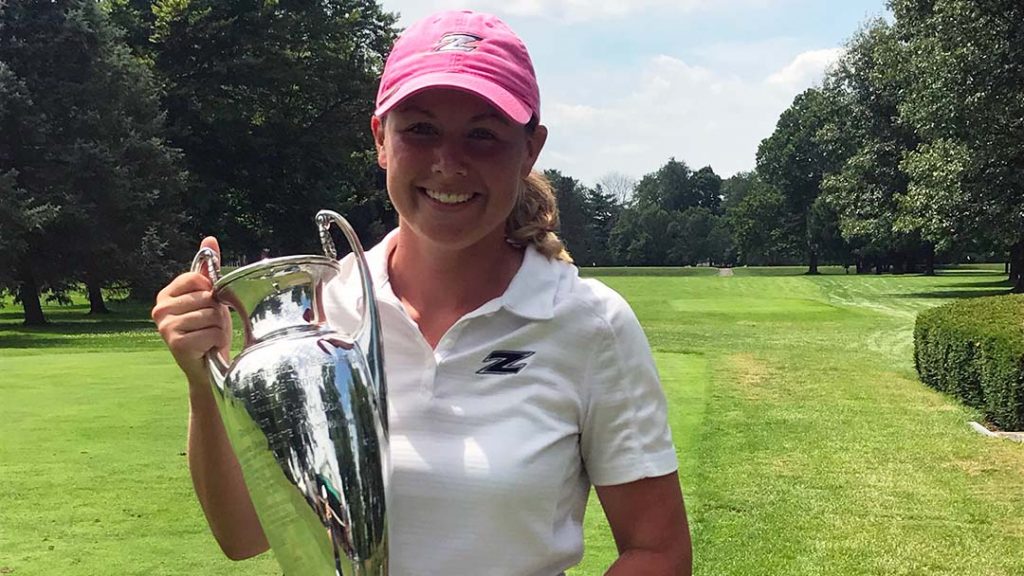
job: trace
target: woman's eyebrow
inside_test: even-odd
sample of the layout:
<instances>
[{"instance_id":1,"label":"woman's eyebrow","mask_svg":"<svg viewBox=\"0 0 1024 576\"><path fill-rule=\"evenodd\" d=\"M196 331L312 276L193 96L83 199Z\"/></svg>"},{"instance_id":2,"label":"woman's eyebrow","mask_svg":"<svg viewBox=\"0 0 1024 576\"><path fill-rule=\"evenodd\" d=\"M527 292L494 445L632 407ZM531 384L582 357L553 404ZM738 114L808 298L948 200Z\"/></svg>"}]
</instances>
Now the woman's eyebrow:
<instances>
[{"instance_id":1,"label":"woman's eyebrow","mask_svg":"<svg viewBox=\"0 0 1024 576\"><path fill-rule=\"evenodd\" d=\"M411 112L421 114L433 119L436 116L430 111L414 104L406 104L398 107L397 110L401 112L407 113Z\"/></svg>"},{"instance_id":2,"label":"woman's eyebrow","mask_svg":"<svg viewBox=\"0 0 1024 576\"><path fill-rule=\"evenodd\" d=\"M471 118L471 121L474 122L491 119L495 120L503 124L507 125L509 124L508 120L505 116L494 111L490 111L485 113L477 115Z\"/></svg>"}]
</instances>

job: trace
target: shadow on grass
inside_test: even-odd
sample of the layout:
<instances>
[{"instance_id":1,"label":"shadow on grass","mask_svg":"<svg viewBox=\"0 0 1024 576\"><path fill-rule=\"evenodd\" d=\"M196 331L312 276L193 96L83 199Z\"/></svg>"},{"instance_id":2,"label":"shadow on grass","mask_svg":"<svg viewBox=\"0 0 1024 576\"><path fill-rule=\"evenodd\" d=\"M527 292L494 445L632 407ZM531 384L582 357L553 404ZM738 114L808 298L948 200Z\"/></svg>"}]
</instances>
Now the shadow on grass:
<instances>
[{"instance_id":1,"label":"shadow on grass","mask_svg":"<svg viewBox=\"0 0 1024 576\"><path fill-rule=\"evenodd\" d=\"M957 299L971 298L1006 295L1010 293L1008 288L1001 290L948 290L921 292L888 294L889 297L906 299L911 298Z\"/></svg>"},{"instance_id":2,"label":"shadow on grass","mask_svg":"<svg viewBox=\"0 0 1024 576\"><path fill-rule=\"evenodd\" d=\"M151 304L131 302L116 302L107 304L111 314L89 315L89 305L85 304L59 305L43 305L43 311L47 320L55 323L64 321L77 322L101 322L128 318L148 321ZM21 325L24 315L22 307L7 301L0 308L0 326L10 323Z\"/></svg>"},{"instance_id":3,"label":"shadow on grass","mask_svg":"<svg viewBox=\"0 0 1024 576\"><path fill-rule=\"evenodd\" d=\"M41 326L23 326L23 314L20 306L9 305L0 311L0 349L23 349L52 347L69 348L136 348L140 345L156 344L160 339L148 314L148 306L134 303L117 303L112 305L112 313L103 315L88 315L88 305L46 306L43 311L49 323Z\"/></svg>"},{"instance_id":4,"label":"shadow on grass","mask_svg":"<svg viewBox=\"0 0 1024 576\"><path fill-rule=\"evenodd\" d=\"M992 278L1004 277L1008 276L1001 271L972 269L937 269L936 276L940 277L975 278Z\"/></svg>"},{"instance_id":5,"label":"shadow on grass","mask_svg":"<svg viewBox=\"0 0 1024 576\"><path fill-rule=\"evenodd\" d=\"M70 322L64 321L51 322L42 326L25 326L20 323L0 323L0 337L13 333L17 333L25 336L53 334L66 335L97 334L123 334L127 332L155 332L155 327L152 321L148 319L128 318L115 320L105 317L101 319L77 321Z\"/></svg>"},{"instance_id":6,"label":"shadow on grass","mask_svg":"<svg viewBox=\"0 0 1024 576\"><path fill-rule=\"evenodd\" d=\"M596 277L600 276L611 277L683 277L706 276L717 276L719 273L717 268L705 267L580 267L580 275L584 277Z\"/></svg>"},{"instance_id":7,"label":"shadow on grass","mask_svg":"<svg viewBox=\"0 0 1024 576\"><path fill-rule=\"evenodd\" d=\"M120 348L137 349L140 345L146 347L159 345L160 339L151 320L130 320L79 322L53 322L44 326L25 327L18 323L0 324L0 349L36 349L50 347L68 349L85 349L89 348L108 349Z\"/></svg>"},{"instance_id":8,"label":"shadow on grass","mask_svg":"<svg viewBox=\"0 0 1024 576\"><path fill-rule=\"evenodd\" d=\"M974 282L942 285L941 288L1004 288L1008 290L1012 288L1012 282L1006 279L1002 280L992 281Z\"/></svg>"}]
</instances>

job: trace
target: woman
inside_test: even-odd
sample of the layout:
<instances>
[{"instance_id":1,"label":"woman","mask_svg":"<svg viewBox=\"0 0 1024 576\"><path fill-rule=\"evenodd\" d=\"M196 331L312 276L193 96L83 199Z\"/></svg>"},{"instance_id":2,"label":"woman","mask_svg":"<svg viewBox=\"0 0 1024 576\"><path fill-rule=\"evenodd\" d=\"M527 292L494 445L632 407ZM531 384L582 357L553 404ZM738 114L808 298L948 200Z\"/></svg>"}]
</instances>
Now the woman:
<instances>
[{"instance_id":1,"label":"woman","mask_svg":"<svg viewBox=\"0 0 1024 576\"><path fill-rule=\"evenodd\" d=\"M663 397L646 338L624 299L594 280L581 280L553 229L558 220L552 189L532 170L548 135L540 120L539 92L530 58L520 39L497 17L471 12L444 12L423 19L402 33L386 63L371 124L380 166L386 170L388 193L399 215L399 227L367 254L380 305L390 403L392 476L390 508L391 574L555 575L577 563L582 556L582 520L590 485L594 484L621 554L607 574L690 574L690 539ZM201 358L208 349L227 350L230 330L228 312L212 299L209 279L189 272L176 278L158 297L152 316L190 384L189 462L195 488L215 537L230 558L245 558L268 548L213 402ZM328 313L341 316L353 308L356 290L332 289ZM214 238L202 243L217 249Z\"/></svg>"}]
</instances>

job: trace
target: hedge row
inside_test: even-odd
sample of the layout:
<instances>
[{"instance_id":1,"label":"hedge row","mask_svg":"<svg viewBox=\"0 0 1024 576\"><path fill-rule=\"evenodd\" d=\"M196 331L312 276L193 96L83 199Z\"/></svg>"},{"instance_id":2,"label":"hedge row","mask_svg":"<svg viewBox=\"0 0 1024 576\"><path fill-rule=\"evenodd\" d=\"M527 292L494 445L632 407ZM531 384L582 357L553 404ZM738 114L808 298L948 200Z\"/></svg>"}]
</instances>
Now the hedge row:
<instances>
[{"instance_id":1,"label":"hedge row","mask_svg":"<svg viewBox=\"0 0 1024 576\"><path fill-rule=\"evenodd\" d=\"M981 411L989 421L1004 430L1024 430L1024 294L960 300L922 312L917 317L914 334L916 367L922 381L933 388L957 397L966 404Z\"/></svg>"}]
</instances>

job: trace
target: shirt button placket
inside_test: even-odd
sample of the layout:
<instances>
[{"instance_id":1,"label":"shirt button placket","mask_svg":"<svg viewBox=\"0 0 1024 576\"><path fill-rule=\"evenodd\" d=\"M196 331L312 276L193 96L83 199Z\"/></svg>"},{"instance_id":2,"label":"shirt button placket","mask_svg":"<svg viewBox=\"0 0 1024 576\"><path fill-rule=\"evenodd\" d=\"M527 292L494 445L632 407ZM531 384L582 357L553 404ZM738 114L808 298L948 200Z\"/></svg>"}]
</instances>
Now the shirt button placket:
<instances>
[{"instance_id":1,"label":"shirt button placket","mask_svg":"<svg viewBox=\"0 0 1024 576\"><path fill-rule=\"evenodd\" d=\"M437 382L438 376L442 373L442 369L454 346L465 324L465 319L460 319L449 329L441 339L432 354L432 364L433 370L429 378L429 384L431 393L436 395L437 389Z\"/></svg>"}]
</instances>

